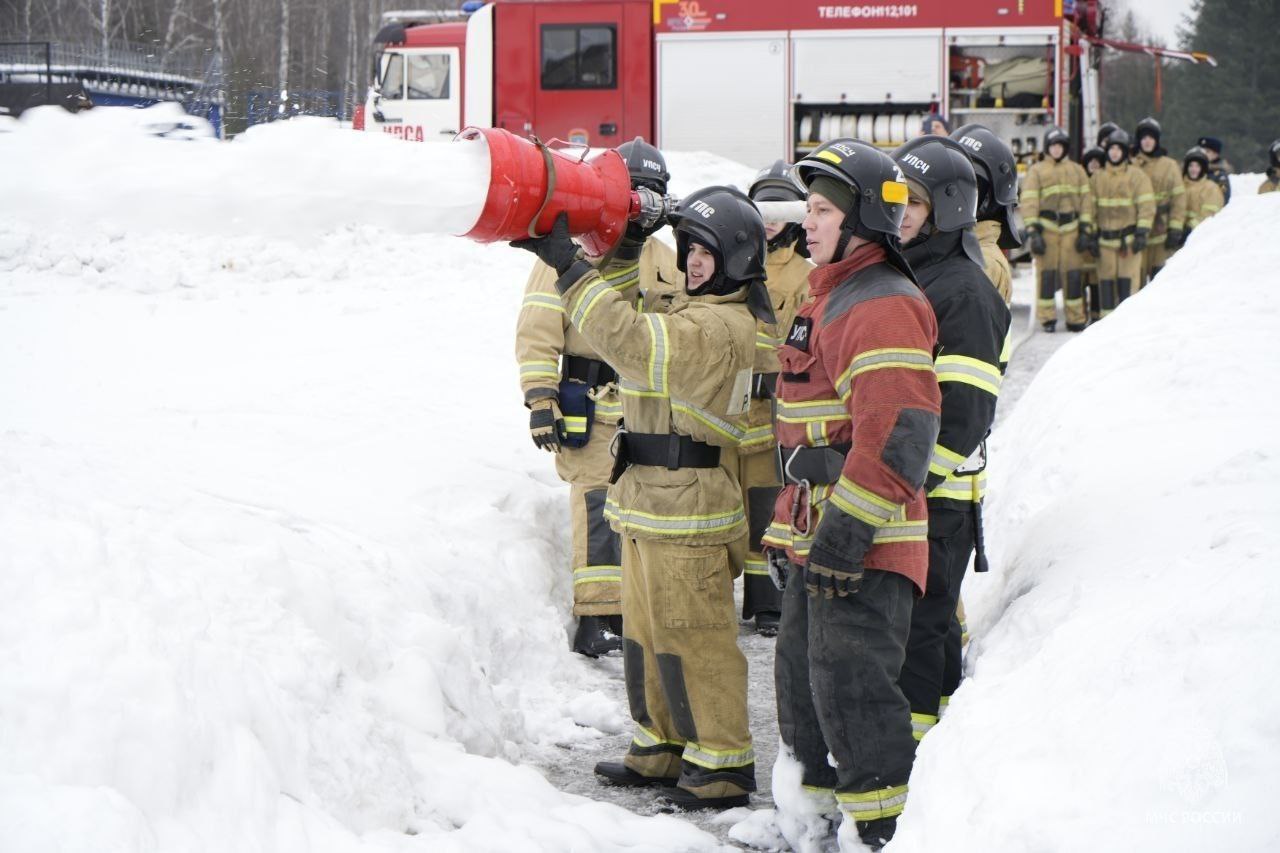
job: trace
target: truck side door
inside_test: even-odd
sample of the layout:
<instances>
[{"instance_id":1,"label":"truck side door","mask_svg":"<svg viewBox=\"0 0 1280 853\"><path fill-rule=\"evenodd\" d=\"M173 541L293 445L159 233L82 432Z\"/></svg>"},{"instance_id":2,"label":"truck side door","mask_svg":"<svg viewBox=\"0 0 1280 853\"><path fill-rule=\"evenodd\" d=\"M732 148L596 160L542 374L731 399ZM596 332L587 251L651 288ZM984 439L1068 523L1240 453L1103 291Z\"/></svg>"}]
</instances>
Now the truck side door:
<instances>
[{"instance_id":1,"label":"truck side door","mask_svg":"<svg viewBox=\"0 0 1280 853\"><path fill-rule=\"evenodd\" d=\"M376 125L387 133L408 141L445 140L461 130L461 80L458 49L454 47L430 47L388 51L383 55L377 95L373 104L372 122L366 122L370 130Z\"/></svg>"},{"instance_id":2,"label":"truck side door","mask_svg":"<svg viewBox=\"0 0 1280 853\"><path fill-rule=\"evenodd\" d=\"M533 35L536 45L532 125L536 134L543 139L557 138L597 147L614 147L638 135L648 135L648 102L637 110L643 118L643 129L628 123L627 92L635 83L635 69L627 64L629 49L636 49L628 40L630 21L622 3L536 4ZM648 33L644 37L646 102L648 83Z\"/></svg>"}]
</instances>

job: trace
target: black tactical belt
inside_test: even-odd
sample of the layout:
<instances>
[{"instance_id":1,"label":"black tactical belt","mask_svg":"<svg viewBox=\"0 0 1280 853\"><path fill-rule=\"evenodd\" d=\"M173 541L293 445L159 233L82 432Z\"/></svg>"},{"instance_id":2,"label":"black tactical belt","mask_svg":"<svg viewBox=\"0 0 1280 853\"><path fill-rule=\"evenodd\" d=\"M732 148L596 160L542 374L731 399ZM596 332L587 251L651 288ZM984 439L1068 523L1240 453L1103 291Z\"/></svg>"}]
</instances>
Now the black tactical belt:
<instances>
[{"instance_id":1,"label":"black tactical belt","mask_svg":"<svg viewBox=\"0 0 1280 853\"><path fill-rule=\"evenodd\" d=\"M602 360L565 354L562 356L561 373L562 379L573 379L583 382L592 387L606 384L615 380L617 376L616 371Z\"/></svg>"},{"instance_id":2,"label":"black tactical belt","mask_svg":"<svg viewBox=\"0 0 1280 853\"><path fill-rule=\"evenodd\" d=\"M1098 236L1102 239L1111 240L1121 239L1126 236L1132 235L1135 231L1135 226L1128 226L1124 228L1116 230L1102 230L1098 232Z\"/></svg>"},{"instance_id":3,"label":"black tactical belt","mask_svg":"<svg viewBox=\"0 0 1280 853\"><path fill-rule=\"evenodd\" d=\"M1040 211L1038 217L1062 225L1068 224L1078 218L1078 214L1070 212L1059 213L1052 211Z\"/></svg>"},{"instance_id":4,"label":"black tactical belt","mask_svg":"<svg viewBox=\"0 0 1280 853\"><path fill-rule=\"evenodd\" d=\"M628 464L663 467L673 470L681 468L714 468L720 465L720 448L683 435L673 434L654 434L620 431L616 455Z\"/></svg>"},{"instance_id":5,"label":"black tactical belt","mask_svg":"<svg viewBox=\"0 0 1280 853\"><path fill-rule=\"evenodd\" d=\"M789 447L777 446L777 454L780 476L784 483L793 484L807 481L809 485L833 484L839 481L846 457L851 449L851 444L839 444L825 447Z\"/></svg>"},{"instance_id":6,"label":"black tactical belt","mask_svg":"<svg viewBox=\"0 0 1280 853\"><path fill-rule=\"evenodd\" d=\"M776 396L776 387L778 379L778 373L774 372L770 373L754 374L752 382L751 396L755 399L770 399Z\"/></svg>"}]
</instances>

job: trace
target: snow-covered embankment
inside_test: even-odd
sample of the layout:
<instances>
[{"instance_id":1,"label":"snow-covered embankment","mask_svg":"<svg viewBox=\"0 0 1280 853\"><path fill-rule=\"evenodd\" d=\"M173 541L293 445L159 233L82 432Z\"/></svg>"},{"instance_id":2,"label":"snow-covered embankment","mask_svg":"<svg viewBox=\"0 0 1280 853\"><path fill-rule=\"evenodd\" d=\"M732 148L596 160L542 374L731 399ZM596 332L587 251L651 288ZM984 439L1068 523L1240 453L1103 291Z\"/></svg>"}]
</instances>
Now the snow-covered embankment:
<instances>
[{"instance_id":1,"label":"snow-covered embankment","mask_svg":"<svg viewBox=\"0 0 1280 853\"><path fill-rule=\"evenodd\" d=\"M1280 691L1275 679L1280 653L1280 453L1275 434L1280 420L1280 297L1274 283L1280 264L1280 197L1238 195L1223 213L1199 228L1151 286L1053 356L992 440L991 493L986 512L993 571L968 577L965 594L973 640L969 675L944 720L923 743L912 780L912 795L894 850L1180 851L1277 849L1280 833L1271 798L1280 787Z\"/></svg>"}]
</instances>

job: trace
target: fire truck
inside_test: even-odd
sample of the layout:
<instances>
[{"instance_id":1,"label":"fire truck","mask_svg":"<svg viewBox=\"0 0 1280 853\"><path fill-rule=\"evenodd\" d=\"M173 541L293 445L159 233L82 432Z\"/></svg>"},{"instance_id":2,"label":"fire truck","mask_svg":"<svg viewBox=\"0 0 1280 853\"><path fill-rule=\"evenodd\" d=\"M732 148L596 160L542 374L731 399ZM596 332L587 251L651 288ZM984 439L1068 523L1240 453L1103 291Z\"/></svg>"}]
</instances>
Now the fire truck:
<instances>
[{"instance_id":1,"label":"fire truck","mask_svg":"<svg viewBox=\"0 0 1280 853\"><path fill-rule=\"evenodd\" d=\"M953 126L978 121L1004 137L1024 163L1036 158L1047 125L1066 127L1077 141L1094 138L1098 124L1097 68L1102 39L1099 0L921 0L911 3L831 3L813 0L498 0L468 4L450 20L391 12L376 39L374 80L366 102L357 112L355 127L417 141L448 139L464 126L499 127L520 134L596 147L613 147L639 135L671 150L706 150L752 166L803 155L825 140L849 135L889 149L916 135L929 114L943 115Z\"/></svg>"}]
</instances>

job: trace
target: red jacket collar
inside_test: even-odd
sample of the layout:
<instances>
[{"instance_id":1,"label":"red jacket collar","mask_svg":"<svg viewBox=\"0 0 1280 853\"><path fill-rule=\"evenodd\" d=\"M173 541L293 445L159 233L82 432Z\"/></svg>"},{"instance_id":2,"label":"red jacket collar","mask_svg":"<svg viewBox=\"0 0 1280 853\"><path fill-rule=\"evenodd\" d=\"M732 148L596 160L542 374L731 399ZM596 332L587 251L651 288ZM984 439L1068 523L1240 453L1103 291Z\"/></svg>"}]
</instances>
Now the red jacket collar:
<instances>
[{"instance_id":1,"label":"red jacket collar","mask_svg":"<svg viewBox=\"0 0 1280 853\"><path fill-rule=\"evenodd\" d=\"M825 293L860 270L885 260L887 256L884 247L877 243L867 243L857 248L850 256L838 262L815 268L809 273L810 293L815 298Z\"/></svg>"}]
</instances>

